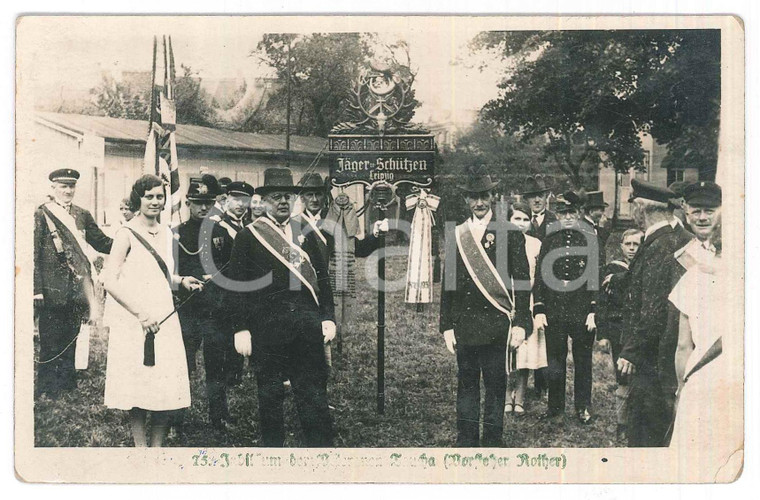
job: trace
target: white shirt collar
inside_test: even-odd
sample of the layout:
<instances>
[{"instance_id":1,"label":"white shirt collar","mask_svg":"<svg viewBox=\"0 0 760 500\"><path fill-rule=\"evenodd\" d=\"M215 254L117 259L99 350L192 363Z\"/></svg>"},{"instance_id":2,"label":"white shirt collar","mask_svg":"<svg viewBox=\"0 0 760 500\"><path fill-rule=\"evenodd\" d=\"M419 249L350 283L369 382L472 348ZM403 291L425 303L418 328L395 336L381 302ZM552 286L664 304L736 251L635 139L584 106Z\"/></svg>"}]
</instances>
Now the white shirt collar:
<instances>
[{"instance_id":1,"label":"white shirt collar","mask_svg":"<svg viewBox=\"0 0 760 500\"><path fill-rule=\"evenodd\" d=\"M308 209L304 209L303 213L309 218L313 221L316 222L321 220L321 213L319 212L315 213L317 214L312 214Z\"/></svg>"},{"instance_id":2,"label":"white shirt collar","mask_svg":"<svg viewBox=\"0 0 760 500\"><path fill-rule=\"evenodd\" d=\"M480 226L484 228L489 224L492 218L492 212L489 208L489 210L486 214L482 219L478 219L474 214L471 218L472 223L475 225Z\"/></svg>"},{"instance_id":3,"label":"white shirt collar","mask_svg":"<svg viewBox=\"0 0 760 500\"><path fill-rule=\"evenodd\" d=\"M645 240L652 234L659 229L663 227L667 226L671 224L671 221L661 221L653 225L646 229L644 238Z\"/></svg>"},{"instance_id":4,"label":"white shirt collar","mask_svg":"<svg viewBox=\"0 0 760 500\"><path fill-rule=\"evenodd\" d=\"M674 217L670 224L674 229L678 226L679 226L683 227L683 223L678 217Z\"/></svg>"}]
</instances>

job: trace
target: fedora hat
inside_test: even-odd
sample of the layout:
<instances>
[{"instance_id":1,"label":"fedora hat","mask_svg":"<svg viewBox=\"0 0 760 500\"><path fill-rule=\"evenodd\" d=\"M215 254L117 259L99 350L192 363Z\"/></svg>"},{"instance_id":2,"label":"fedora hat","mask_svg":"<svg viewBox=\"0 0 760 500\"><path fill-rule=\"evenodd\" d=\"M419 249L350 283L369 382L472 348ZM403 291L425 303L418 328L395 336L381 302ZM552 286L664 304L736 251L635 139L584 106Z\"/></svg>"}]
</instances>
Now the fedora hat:
<instances>
[{"instance_id":1,"label":"fedora hat","mask_svg":"<svg viewBox=\"0 0 760 500\"><path fill-rule=\"evenodd\" d=\"M468 174L466 183L459 186L462 191L470 193L478 193L490 191L499 185L499 181L493 182L485 166L479 166L470 168Z\"/></svg>"},{"instance_id":2,"label":"fedora hat","mask_svg":"<svg viewBox=\"0 0 760 500\"><path fill-rule=\"evenodd\" d=\"M255 189L255 194L265 195L273 191L283 191L293 193L297 191L297 189L293 182L292 171L288 168L270 168L265 170L264 175L264 180L263 185Z\"/></svg>"},{"instance_id":3,"label":"fedora hat","mask_svg":"<svg viewBox=\"0 0 760 500\"><path fill-rule=\"evenodd\" d=\"M552 179L540 174L535 174L537 175L527 177L524 183L522 192L520 194L523 196L528 196L542 194L551 190L553 184Z\"/></svg>"},{"instance_id":4,"label":"fedora hat","mask_svg":"<svg viewBox=\"0 0 760 500\"><path fill-rule=\"evenodd\" d=\"M300 191L321 191L326 189L325 183L319 174L315 172L310 172L301 177L297 185Z\"/></svg>"},{"instance_id":5,"label":"fedora hat","mask_svg":"<svg viewBox=\"0 0 760 500\"><path fill-rule=\"evenodd\" d=\"M580 210L581 206L583 205L582 196L571 190L557 196L552 203L552 210L558 213L562 213L570 211L574 211Z\"/></svg>"}]
</instances>

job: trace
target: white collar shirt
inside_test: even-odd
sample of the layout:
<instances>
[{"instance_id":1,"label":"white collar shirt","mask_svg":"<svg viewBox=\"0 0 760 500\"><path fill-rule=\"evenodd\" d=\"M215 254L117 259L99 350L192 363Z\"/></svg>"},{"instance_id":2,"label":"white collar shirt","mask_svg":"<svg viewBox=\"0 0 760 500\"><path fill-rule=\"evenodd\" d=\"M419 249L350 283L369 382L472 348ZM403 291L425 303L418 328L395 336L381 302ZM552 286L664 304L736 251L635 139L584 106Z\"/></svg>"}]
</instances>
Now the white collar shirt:
<instances>
[{"instance_id":1,"label":"white collar shirt","mask_svg":"<svg viewBox=\"0 0 760 500\"><path fill-rule=\"evenodd\" d=\"M469 220L470 227L475 241L479 242L481 241L492 218L492 212L490 209L483 218L479 219L473 215Z\"/></svg>"},{"instance_id":2,"label":"white collar shirt","mask_svg":"<svg viewBox=\"0 0 760 500\"><path fill-rule=\"evenodd\" d=\"M645 240L652 234L659 229L663 227L667 226L671 224L671 221L661 221L657 223L656 223L648 228L646 229L644 239Z\"/></svg>"}]
</instances>

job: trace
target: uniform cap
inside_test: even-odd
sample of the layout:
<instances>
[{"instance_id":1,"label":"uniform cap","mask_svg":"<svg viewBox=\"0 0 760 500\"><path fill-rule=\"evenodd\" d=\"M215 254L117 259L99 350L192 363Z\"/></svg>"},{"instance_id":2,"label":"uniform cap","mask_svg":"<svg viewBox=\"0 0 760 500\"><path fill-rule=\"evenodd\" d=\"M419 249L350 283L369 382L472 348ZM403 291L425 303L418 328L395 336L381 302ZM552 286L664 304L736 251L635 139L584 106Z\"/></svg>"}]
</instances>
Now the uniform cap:
<instances>
[{"instance_id":1,"label":"uniform cap","mask_svg":"<svg viewBox=\"0 0 760 500\"><path fill-rule=\"evenodd\" d=\"M669 204L671 199L678 198L676 194L668 188L659 186L636 179L631 179L632 192L628 202L632 202L635 198L640 198L667 204Z\"/></svg>"},{"instance_id":2,"label":"uniform cap","mask_svg":"<svg viewBox=\"0 0 760 500\"><path fill-rule=\"evenodd\" d=\"M713 182L707 181L701 181L689 185L684 190L684 200L689 206L712 208L721 206L722 202L722 190L720 186Z\"/></svg>"},{"instance_id":3,"label":"uniform cap","mask_svg":"<svg viewBox=\"0 0 760 500\"><path fill-rule=\"evenodd\" d=\"M228 184L227 189L227 195L247 196L252 197L255 191L254 187L248 183L244 181L235 181Z\"/></svg>"},{"instance_id":4,"label":"uniform cap","mask_svg":"<svg viewBox=\"0 0 760 500\"><path fill-rule=\"evenodd\" d=\"M63 169L58 169L51 172L49 176L49 180L53 182L70 183L75 184L80 177L79 172L73 169L65 168Z\"/></svg>"}]
</instances>

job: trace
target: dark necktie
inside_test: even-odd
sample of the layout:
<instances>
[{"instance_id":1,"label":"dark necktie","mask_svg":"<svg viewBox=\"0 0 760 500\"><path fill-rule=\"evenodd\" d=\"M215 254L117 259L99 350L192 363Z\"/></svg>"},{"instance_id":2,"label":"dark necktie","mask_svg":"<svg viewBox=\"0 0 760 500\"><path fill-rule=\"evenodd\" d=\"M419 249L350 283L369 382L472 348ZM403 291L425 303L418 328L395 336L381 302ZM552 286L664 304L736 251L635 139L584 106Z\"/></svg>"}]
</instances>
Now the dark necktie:
<instances>
[{"instance_id":1,"label":"dark necktie","mask_svg":"<svg viewBox=\"0 0 760 500\"><path fill-rule=\"evenodd\" d=\"M538 218L538 214L533 214L531 222L534 231L537 231L539 227Z\"/></svg>"}]
</instances>

